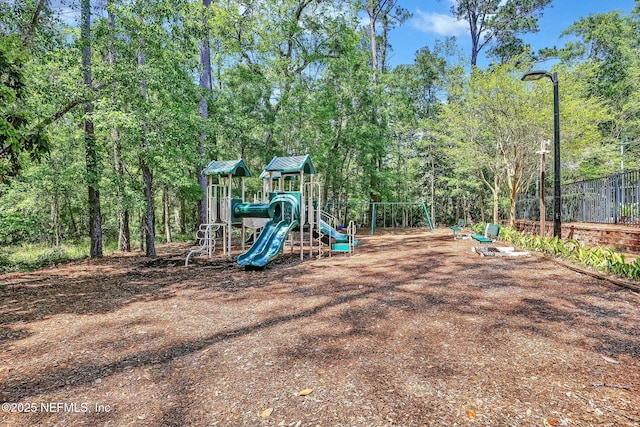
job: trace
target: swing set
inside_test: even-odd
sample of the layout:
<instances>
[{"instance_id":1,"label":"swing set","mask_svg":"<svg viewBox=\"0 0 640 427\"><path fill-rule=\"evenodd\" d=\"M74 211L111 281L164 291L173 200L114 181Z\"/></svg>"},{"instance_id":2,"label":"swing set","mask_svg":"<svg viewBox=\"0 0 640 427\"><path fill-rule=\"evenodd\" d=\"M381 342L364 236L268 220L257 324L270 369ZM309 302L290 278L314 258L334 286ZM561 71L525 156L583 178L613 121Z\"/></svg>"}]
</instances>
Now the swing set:
<instances>
[{"instance_id":1,"label":"swing set","mask_svg":"<svg viewBox=\"0 0 640 427\"><path fill-rule=\"evenodd\" d=\"M435 231L425 202L326 202L324 210L336 218L336 222L335 227L339 227L346 222L346 218L354 218L359 229L366 227L371 229L371 235L374 235L377 227L381 227L385 229L429 227L430 231Z\"/></svg>"}]
</instances>

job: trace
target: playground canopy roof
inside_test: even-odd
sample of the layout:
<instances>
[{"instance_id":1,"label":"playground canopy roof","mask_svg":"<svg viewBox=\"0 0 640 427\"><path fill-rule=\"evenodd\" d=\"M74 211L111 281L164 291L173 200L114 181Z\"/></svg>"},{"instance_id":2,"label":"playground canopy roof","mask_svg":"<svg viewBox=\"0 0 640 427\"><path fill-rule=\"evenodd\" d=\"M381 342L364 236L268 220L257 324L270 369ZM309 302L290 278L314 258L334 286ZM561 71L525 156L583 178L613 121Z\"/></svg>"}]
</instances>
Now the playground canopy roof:
<instances>
[{"instance_id":1,"label":"playground canopy roof","mask_svg":"<svg viewBox=\"0 0 640 427\"><path fill-rule=\"evenodd\" d=\"M270 175L268 171L264 170L260 175L259 178L262 179L268 179ZM273 179L278 179L283 175L279 172L275 171L276 172L271 172L271 177ZM296 180L297 176L295 175L285 175L285 180Z\"/></svg>"},{"instance_id":2,"label":"playground canopy roof","mask_svg":"<svg viewBox=\"0 0 640 427\"><path fill-rule=\"evenodd\" d=\"M251 175L248 168L242 159L238 160L226 161L212 161L202 172L203 175L231 175L234 177L251 177Z\"/></svg>"},{"instance_id":3,"label":"playground canopy roof","mask_svg":"<svg viewBox=\"0 0 640 427\"><path fill-rule=\"evenodd\" d=\"M309 155L304 156L280 157L274 157L265 168L265 172L279 172L282 174L289 174L302 172L306 174L317 174Z\"/></svg>"}]
</instances>

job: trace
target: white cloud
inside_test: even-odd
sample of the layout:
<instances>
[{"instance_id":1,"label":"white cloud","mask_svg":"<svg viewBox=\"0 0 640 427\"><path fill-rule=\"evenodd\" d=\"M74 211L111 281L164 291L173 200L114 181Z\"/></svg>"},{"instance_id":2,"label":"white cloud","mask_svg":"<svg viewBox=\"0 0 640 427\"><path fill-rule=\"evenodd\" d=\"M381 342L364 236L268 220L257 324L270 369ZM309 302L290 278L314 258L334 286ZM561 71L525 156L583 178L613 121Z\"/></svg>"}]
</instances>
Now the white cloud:
<instances>
[{"instance_id":1,"label":"white cloud","mask_svg":"<svg viewBox=\"0 0 640 427\"><path fill-rule=\"evenodd\" d=\"M435 34L441 36L458 36L468 33L469 30L467 21L463 20L458 20L453 16L439 13L425 12L418 9L411 20L411 25L421 32Z\"/></svg>"}]
</instances>

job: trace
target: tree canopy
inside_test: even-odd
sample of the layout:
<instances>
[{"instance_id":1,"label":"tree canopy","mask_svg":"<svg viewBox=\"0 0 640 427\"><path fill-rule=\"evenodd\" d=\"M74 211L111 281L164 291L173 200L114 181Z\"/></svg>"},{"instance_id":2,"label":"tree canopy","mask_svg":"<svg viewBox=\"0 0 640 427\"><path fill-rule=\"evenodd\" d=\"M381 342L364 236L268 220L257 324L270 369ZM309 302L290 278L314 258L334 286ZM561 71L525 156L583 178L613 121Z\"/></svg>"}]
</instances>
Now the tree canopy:
<instances>
[{"instance_id":1,"label":"tree canopy","mask_svg":"<svg viewBox=\"0 0 640 427\"><path fill-rule=\"evenodd\" d=\"M100 256L100 238L119 241L118 249L145 248L152 257L155 238L170 240L175 233L191 234L202 220L203 182L199 172L208 161L243 158L252 170L260 170L273 156L310 154L321 175L322 201L427 201L436 223L453 223L460 215L480 221L514 216L515 194L526 191L538 175L540 141L552 138L552 91L547 83L523 83L519 77L533 67L531 52L520 36L538 30L538 19L551 0L455 1L450 13L468 22L472 39L471 68L450 54L458 48L449 40L417 50L412 64L393 66L389 34L410 17L399 1L383 0L266 0L216 1L182 0L71 2L73 13L62 20L50 2L17 0L0 5L0 245L38 239L58 245L61 240L92 236L91 256ZM639 18L637 10L628 16L616 11L584 17L565 30L573 39L562 49L547 49L544 54L558 58L553 68L560 77L563 159L563 182L617 170L621 143L628 152L637 152L640 123ZM484 69L476 65L481 52L500 60ZM247 180L248 193L261 189L259 180Z\"/></svg>"}]
</instances>

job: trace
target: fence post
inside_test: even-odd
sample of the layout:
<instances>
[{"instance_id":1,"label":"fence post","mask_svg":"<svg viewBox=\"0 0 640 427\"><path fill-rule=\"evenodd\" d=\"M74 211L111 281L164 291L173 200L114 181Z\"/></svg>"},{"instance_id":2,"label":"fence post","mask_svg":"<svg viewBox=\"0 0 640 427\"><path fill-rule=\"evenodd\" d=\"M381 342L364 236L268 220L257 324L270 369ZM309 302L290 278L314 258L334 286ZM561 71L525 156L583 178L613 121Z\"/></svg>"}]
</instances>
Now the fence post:
<instances>
[{"instance_id":1,"label":"fence post","mask_svg":"<svg viewBox=\"0 0 640 427\"><path fill-rule=\"evenodd\" d=\"M620 178L618 173L614 173L614 222L616 225L619 221L619 216L620 212L619 211L620 191L619 178Z\"/></svg>"},{"instance_id":2,"label":"fence post","mask_svg":"<svg viewBox=\"0 0 640 427\"><path fill-rule=\"evenodd\" d=\"M371 204L371 235L373 235L375 234L376 224L376 204L377 203L373 202Z\"/></svg>"},{"instance_id":3,"label":"fence post","mask_svg":"<svg viewBox=\"0 0 640 427\"><path fill-rule=\"evenodd\" d=\"M582 213L581 220L582 222L586 222L587 212L587 182L583 180L582 187Z\"/></svg>"}]
</instances>

